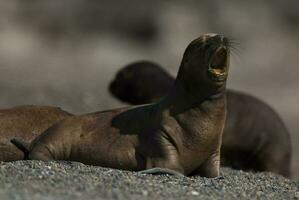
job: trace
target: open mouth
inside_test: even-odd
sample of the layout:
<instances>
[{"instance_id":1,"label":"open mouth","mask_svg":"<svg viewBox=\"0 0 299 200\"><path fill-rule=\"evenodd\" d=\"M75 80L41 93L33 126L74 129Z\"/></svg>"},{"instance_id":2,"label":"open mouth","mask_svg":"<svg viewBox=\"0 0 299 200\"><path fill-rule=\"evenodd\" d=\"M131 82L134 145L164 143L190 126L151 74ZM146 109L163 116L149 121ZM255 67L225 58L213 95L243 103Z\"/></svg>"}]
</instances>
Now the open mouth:
<instances>
[{"instance_id":1,"label":"open mouth","mask_svg":"<svg viewBox=\"0 0 299 200\"><path fill-rule=\"evenodd\" d=\"M208 72L210 78L215 81L218 82L222 82L226 81L228 73L227 74L228 66L228 56L227 51L225 47L221 47L217 48L213 55L210 61Z\"/></svg>"}]
</instances>

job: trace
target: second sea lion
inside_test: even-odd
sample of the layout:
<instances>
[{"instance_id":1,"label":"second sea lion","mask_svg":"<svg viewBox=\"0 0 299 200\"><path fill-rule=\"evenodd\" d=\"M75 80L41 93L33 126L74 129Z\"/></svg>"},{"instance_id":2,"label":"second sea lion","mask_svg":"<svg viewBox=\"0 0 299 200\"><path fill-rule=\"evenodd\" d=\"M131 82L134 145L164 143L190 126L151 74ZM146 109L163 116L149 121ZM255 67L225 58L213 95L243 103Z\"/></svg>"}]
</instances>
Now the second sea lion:
<instances>
[{"instance_id":1,"label":"second sea lion","mask_svg":"<svg viewBox=\"0 0 299 200\"><path fill-rule=\"evenodd\" d=\"M213 34L205 34L189 44L185 51L176 80L173 87L165 97L157 103L130 108L117 109L70 117L52 126L33 141L28 150L27 158L35 160L68 160L107 167L137 171L156 168L166 168L185 175L198 174L207 177L215 177L219 175L220 153L221 142L226 113L226 105L225 90L229 64L229 42L224 36ZM14 140L14 144L21 148L22 142Z\"/></svg>"},{"instance_id":2,"label":"second sea lion","mask_svg":"<svg viewBox=\"0 0 299 200\"><path fill-rule=\"evenodd\" d=\"M25 106L19 106L11 108L5 109L0 109L0 161L11 161L20 160L24 158L24 153L17 148L10 142L12 138L17 138L29 143L36 137L48 128L59 121L73 115L57 107L45 106L35 106L27 105Z\"/></svg>"},{"instance_id":3,"label":"second sea lion","mask_svg":"<svg viewBox=\"0 0 299 200\"><path fill-rule=\"evenodd\" d=\"M221 165L231 167L235 169L251 170L258 171L268 171L280 174L289 177L291 164L291 144L289 132L280 117L269 105L255 97L242 92L227 89L227 117L224 129L221 153ZM114 96L122 101L132 104L142 104L155 102L162 98L170 89L174 81L173 77L157 64L149 61L139 61L128 65L120 70L116 75L114 80L110 82L109 90Z\"/></svg>"}]
</instances>

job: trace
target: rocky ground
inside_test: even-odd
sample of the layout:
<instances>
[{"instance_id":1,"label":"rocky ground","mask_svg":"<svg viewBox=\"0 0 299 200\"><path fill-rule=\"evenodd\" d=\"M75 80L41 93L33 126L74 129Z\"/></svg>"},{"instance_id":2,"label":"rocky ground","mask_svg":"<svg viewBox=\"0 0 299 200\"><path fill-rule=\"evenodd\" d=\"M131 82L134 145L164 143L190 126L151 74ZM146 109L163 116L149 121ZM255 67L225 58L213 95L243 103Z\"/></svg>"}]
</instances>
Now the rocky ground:
<instances>
[{"instance_id":1,"label":"rocky ground","mask_svg":"<svg viewBox=\"0 0 299 200\"><path fill-rule=\"evenodd\" d=\"M0 199L4 200L9 199L26 199L30 200L39 199L45 200L60 199L66 200L87 199L165 199L272 199L299 199L299 181L294 181L269 173L251 173L224 168L220 170L223 178L217 179L211 179L199 177L180 177L168 175L147 175L138 173L84 165L76 162L52 162L30 161L19 161L10 163L0 163Z\"/></svg>"}]
</instances>

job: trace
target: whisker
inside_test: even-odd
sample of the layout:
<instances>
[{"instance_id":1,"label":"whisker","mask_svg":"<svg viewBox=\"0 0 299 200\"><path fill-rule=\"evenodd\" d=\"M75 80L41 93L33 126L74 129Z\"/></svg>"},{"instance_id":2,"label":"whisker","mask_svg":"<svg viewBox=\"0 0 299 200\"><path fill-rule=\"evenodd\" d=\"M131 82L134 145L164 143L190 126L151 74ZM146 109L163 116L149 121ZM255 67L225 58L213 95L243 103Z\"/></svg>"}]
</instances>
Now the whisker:
<instances>
[{"instance_id":1,"label":"whisker","mask_svg":"<svg viewBox=\"0 0 299 200\"><path fill-rule=\"evenodd\" d=\"M241 43L237 40L231 37L227 37L228 43L228 44L233 45L239 46L240 44Z\"/></svg>"},{"instance_id":2,"label":"whisker","mask_svg":"<svg viewBox=\"0 0 299 200\"><path fill-rule=\"evenodd\" d=\"M228 41L228 44L234 46L240 46L240 42L236 41Z\"/></svg>"},{"instance_id":3,"label":"whisker","mask_svg":"<svg viewBox=\"0 0 299 200\"><path fill-rule=\"evenodd\" d=\"M231 51L231 55L234 57L239 58L241 58L242 53L241 55L239 52L235 51Z\"/></svg>"},{"instance_id":4,"label":"whisker","mask_svg":"<svg viewBox=\"0 0 299 200\"><path fill-rule=\"evenodd\" d=\"M238 53L242 53L243 51L243 49L235 46L231 46L230 48L233 52L234 51Z\"/></svg>"},{"instance_id":5,"label":"whisker","mask_svg":"<svg viewBox=\"0 0 299 200\"><path fill-rule=\"evenodd\" d=\"M241 63L242 57L243 48L241 47L241 43L236 39L232 38L234 37L229 36L227 37L226 37L228 41L228 48L230 49L232 57L238 62Z\"/></svg>"},{"instance_id":6,"label":"whisker","mask_svg":"<svg viewBox=\"0 0 299 200\"><path fill-rule=\"evenodd\" d=\"M235 53L240 53L242 52L242 48L241 47L240 42L237 41L237 40L230 38L228 38L228 47Z\"/></svg>"},{"instance_id":7,"label":"whisker","mask_svg":"<svg viewBox=\"0 0 299 200\"><path fill-rule=\"evenodd\" d=\"M231 54L236 57L239 58L243 57L242 56L242 50L240 50L240 49L235 47L231 47L230 50L231 50Z\"/></svg>"}]
</instances>

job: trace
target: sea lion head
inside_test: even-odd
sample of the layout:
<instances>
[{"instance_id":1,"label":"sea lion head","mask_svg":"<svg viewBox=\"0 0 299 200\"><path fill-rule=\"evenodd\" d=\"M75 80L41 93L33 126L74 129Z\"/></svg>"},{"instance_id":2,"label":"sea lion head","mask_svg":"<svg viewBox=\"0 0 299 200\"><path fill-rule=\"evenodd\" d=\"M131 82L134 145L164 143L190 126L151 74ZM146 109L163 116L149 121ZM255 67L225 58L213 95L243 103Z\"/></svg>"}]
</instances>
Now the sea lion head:
<instances>
[{"instance_id":1,"label":"sea lion head","mask_svg":"<svg viewBox=\"0 0 299 200\"><path fill-rule=\"evenodd\" d=\"M184 85L185 89L190 90L198 89L199 87L211 90L220 88L224 86L226 82L228 74L229 64L229 58L230 52L229 48L230 44L228 39L222 35L212 33L208 33L203 35L196 39L191 42L186 49L183 57L178 75L177 81L179 81Z\"/></svg>"},{"instance_id":2,"label":"sea lion head","mask_svg":"<svg viewBox=\"0 0 299 200\"><path fill-rule=\"evenodd\" d=\"M164 94L168 92L169 88L173 85L173 78L161 67L157 64L149 61L138 61L127 65L119 70L116 75L114 79L110 82L109 86L109 90L111 94L115 96L122 101L127 102L133 104L141 104L150 103L159 100Z\"/></svg>"}]
</instances>

